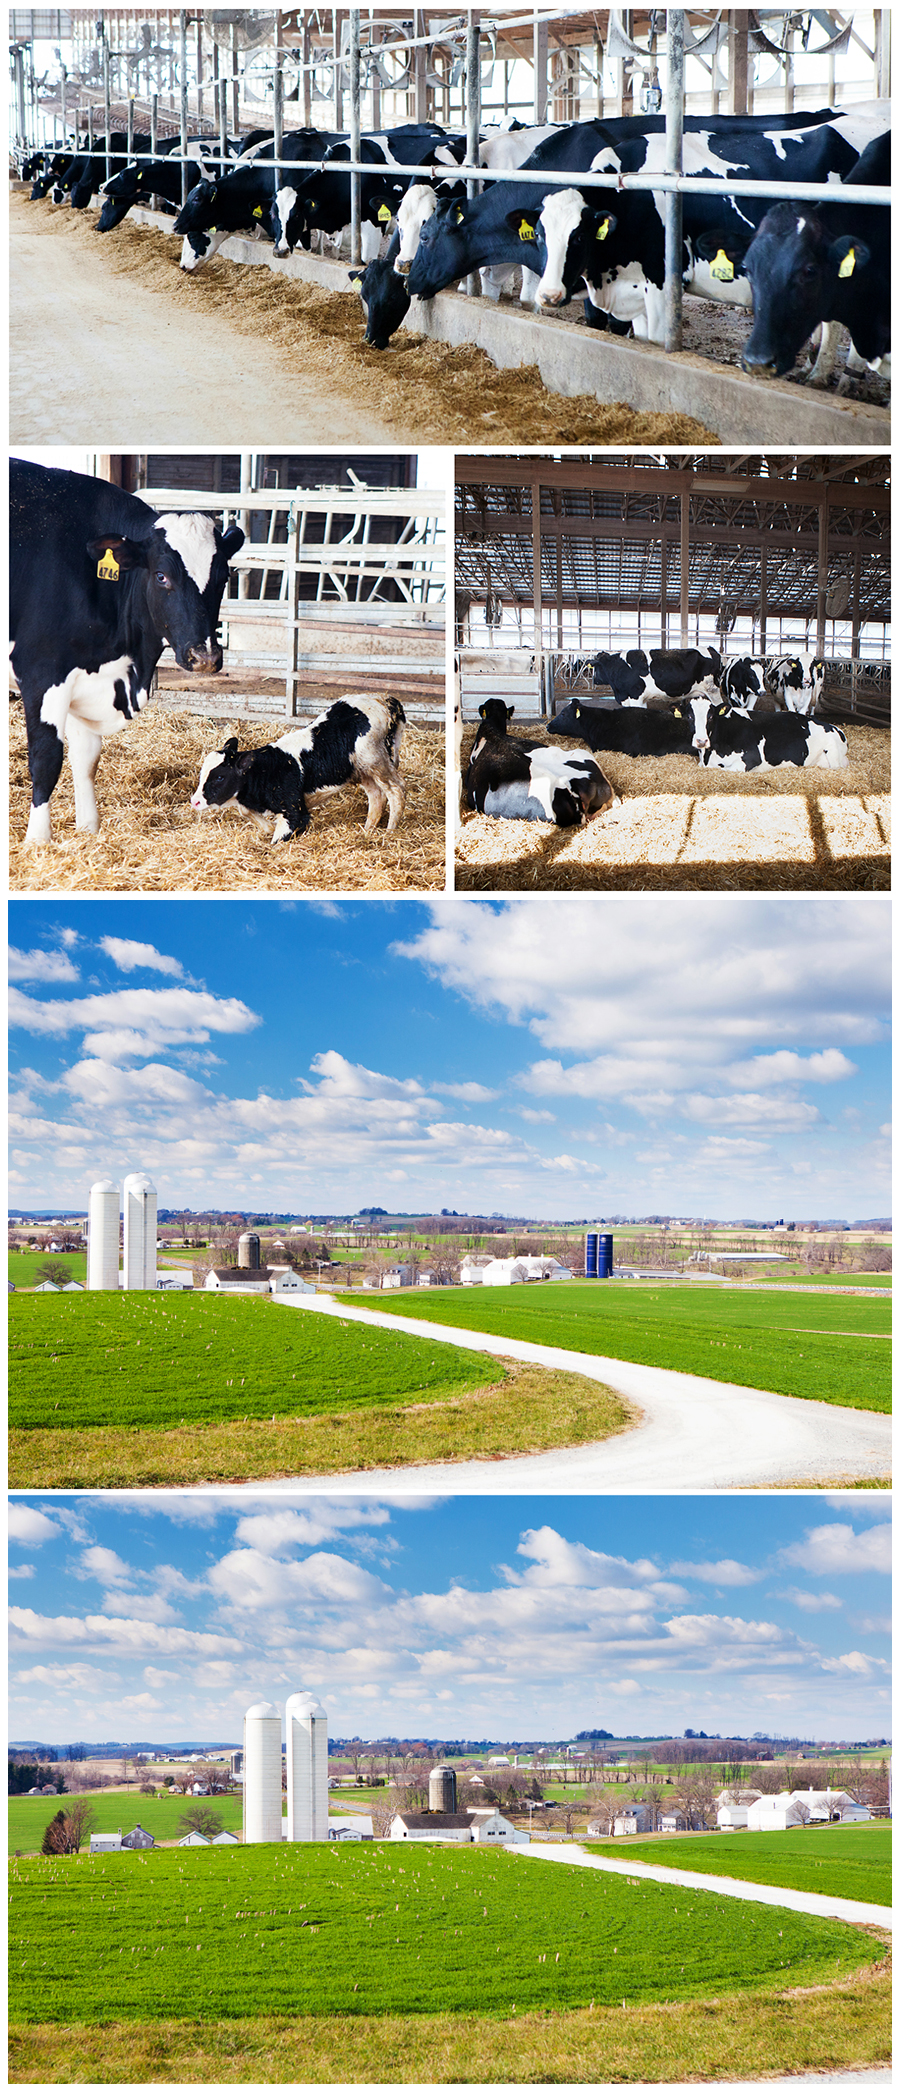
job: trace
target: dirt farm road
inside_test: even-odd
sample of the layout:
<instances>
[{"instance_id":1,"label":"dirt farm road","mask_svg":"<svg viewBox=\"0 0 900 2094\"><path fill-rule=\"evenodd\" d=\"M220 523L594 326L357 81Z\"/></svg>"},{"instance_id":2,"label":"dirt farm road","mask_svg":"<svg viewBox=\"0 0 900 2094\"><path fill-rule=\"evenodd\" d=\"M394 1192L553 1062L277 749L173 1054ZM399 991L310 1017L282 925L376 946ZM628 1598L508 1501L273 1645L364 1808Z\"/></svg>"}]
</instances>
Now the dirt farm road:
<instances>
[{"instance_id":1,"label":"dirt farm road","mask_svg":"<svg viewBox=\"0 0 900 2094\"><path fill-rule=\"evenodd\" d=\"M281 1306L447 1342L469 1349L575 1372L613 1388L641 1410L640 1424L604 1442L502 1460L435 1463L338 1475L280 1479L274 1488L289 1488L298 1482L315 1491L347 1486L403 1485L418 1477L443 1490L488 1495L553 1490L561 1494L706 1491L813 1485L889 1475L891 1464L891 1421L887 1416L783 1396L708 1379L594 1355L451 1328L423 1320L370 1311L319 1297L286 1297Z\"/></svg>"},{"instance_id":2,"label":"dirt farm road","mask_svg":"<svg viewBox=\"0 0 900 2094\"><path fill-rule=\"evenodd\" d=\"M10 224L10 443L95 445L100 426L105 449L145 449L148 443L225 446L251 442L287 448L294 442L334 445L415 444L417 434L381 420L374 398L350 398L334 380L289 371L277 349L263 339L237 335L222 314L212 309L201 318L173 296L109 274L97 236L95 253L86 244L29 232L16 214Z\"/></svg>"}]
</instances>

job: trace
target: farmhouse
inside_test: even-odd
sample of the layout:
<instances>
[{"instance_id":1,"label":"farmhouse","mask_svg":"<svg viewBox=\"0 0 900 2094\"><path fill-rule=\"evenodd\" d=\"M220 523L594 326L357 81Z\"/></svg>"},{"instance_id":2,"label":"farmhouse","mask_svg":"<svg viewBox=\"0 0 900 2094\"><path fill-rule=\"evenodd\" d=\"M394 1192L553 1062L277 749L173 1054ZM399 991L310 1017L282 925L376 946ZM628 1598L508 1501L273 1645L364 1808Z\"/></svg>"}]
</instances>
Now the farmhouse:
<instances>
[{"instance_id":1,"label":"farmhouse","mask_svg":"<svg viewBox=\"0 0 900 2094\"><path fill-rule=\"evenodd\" d=\"M625 1836L652 1831L652 1812L649 1806L642 1804L635 1804L628 1807L615 1817L612 1830L615 1836Z\"/></svg>"}]
</instances>

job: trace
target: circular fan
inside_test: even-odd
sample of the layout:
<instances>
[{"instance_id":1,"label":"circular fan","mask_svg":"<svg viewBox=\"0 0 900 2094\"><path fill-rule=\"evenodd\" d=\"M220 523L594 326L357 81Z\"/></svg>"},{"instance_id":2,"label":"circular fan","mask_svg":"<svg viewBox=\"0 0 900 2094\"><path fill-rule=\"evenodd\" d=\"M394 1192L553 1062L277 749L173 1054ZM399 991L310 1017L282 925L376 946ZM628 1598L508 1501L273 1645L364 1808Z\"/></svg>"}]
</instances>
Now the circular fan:
<instances>
[{"instance_id":1,"label":"circular fan","mask_svg":"<svg viewBox=\"0 0 900 2094\"><path fill-rule=\"evenodd\" d=\"M253 10L237 9L204 10L203 17L204 26L215 43L230 49L232 45L232 37L238 49L245 50L265 41L272 41L275 23L274 13L263 14Z\"/></svg>"}]
</instances>

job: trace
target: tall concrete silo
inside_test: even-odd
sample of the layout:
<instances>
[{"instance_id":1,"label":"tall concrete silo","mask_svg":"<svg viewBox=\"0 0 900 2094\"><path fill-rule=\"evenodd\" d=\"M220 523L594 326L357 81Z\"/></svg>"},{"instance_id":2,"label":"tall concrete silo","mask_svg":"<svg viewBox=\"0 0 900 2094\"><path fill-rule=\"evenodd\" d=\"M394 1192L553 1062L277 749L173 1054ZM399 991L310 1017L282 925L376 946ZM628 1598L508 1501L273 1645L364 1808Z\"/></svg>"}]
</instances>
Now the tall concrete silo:
<instances>
[{"instance_id":1,"label":"tall concrete silo","mask_svg":"<svg viewBox=\"0 0 900 2094\"><path fill-rule=\"evenodd\" d=\"M108 1180L96 1181L90 1190L88 1208L87 1286L89 1290L117 1290L119 1281L120 1200L118 1186Z\"/></svg>"},{"instance_id":2,"label":"tall concrete silo","mask_svg":"<svg viewBox=\"0 0 900 2094\"><path fill-rule=\"evenodd\" d=\"M133 1173L125 1178L123 1189L124 1219L124 1284L126 1289L156 1289L157 1191L145 1173Z\"/></svg>"},{"instance_id":3,"label":"tall concrete silo","mask_svg":"<svg viewBox=\"0 0 900 2094\"><path fill-rule=\"evenodd\" d=\"M260 1702L251 1706L245 1713L243 1731L243 1750L244 1844L282 1842L282 1774L281 1719L278 1709L269 1702Z\"/></svg>"},{"instance_id":4,"label":"tall concrete silo","mask_svg":"<svg viewBox=\"0 0 900 2094\"><path fill-rule=\"evenodd\" d=\"M254 1232L243 1232L239 1238L237 1260L239 1268L254 1270L259 1270L261 1263L261 1245L259 1235Z\"/></svg>"},{"instance_id":5,"label":"tall concrete silo","mask_svg":"<svg viewBox=\"0 0 900 2094\"><path fill-rule=\"evenodd\" d=\"M301 1692L290 1697L285 1705L288 1841L326 1840L328 1835L328 1732L326 1712L313 1694Z\"/></svg>"},{"instance_id":6,"label":"tall concrete silo","mask_svg":"<svg viewBox=\"0 0 900 2094\"><path fill-rule=\"evenodd\" d=\"M431 1769L429 1776L429 1811L434 1811L455 1813L457 1809L457 1780L456 1773L452 1766L443 1763Z\"/></svg>"}]
</instances>

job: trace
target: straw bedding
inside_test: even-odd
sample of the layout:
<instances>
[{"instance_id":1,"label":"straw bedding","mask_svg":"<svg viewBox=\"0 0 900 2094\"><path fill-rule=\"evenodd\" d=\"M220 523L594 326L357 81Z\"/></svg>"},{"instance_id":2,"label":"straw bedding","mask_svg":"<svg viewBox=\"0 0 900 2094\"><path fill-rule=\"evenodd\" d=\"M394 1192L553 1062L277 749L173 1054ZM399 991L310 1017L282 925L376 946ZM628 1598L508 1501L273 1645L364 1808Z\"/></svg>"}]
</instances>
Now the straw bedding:
<instances>
[{"instance_id":1,"label":"straw bedding","mask_svg":"<svg viewBox=\"0 0 900 2094\"><path fill-rule=\"evenodd\" d=\"M366 798L355 784L310 804L311 826L304 835L273 848L253 823L228 809L196 815L189 807L203 757L235 732L244 747L260 746L286 732L285 718L253 718L250 728L152 706L129 729L105 743L97 780L101 827L98 837L76 835L70 773L67 761L51 804L56 841L50 847L23 848L30 796L22 709L11 707L11 818L10 887L15 891L258 891L287 892L436 890L445 886L444 731L405 727L400 766L408 798L399 827L389 835L382 828L365 838Z\"/></svg>"},{"instance_id":2,"label":"straw bedding","mask_svg":"<svg viewBox=\"0 0 900 2094\"><path fill-rule=\"evenodd\" d=\"M890 884L890 736L877 728L846 727L850 764L843 772L788 768L755 776L702 769L689 755L635 759L601 752L597 759L623 802L614 818L598 817L578 830L472 815L465 818L457 844L455 885L458 890L711 889L887 889Z\"/></svg>"},{"instance_id":3,"label":"straw bedding","mask_svg":"<svg viewBox=\"0 0 900 2094\"><path fill-rule=\"evenodd\" d=\"M548 392L536 366L500 371L480 349L454 347L400 331L386 353L365 345L360 300L350 285L344 295L275 272L217 257L193 277L179 271L180 239L127 220L99 242L93 230L98 211L76 212L13 194L10 211L29 231L86 243L95 270L99 248L111 275L129 276L202 321L211 309L220 309L238 335L263 336L288 368L311 387L340 388L364 402L376 397L380 419L404 430L414 426L421 442L447 443L479 441L537 444L541 442L699 445L720 439L693 416L635 411L622 402L604 406L588 394L565 399ZM165 308L161 301L158 352L164 369Z\"/></svg>"}]
</instances>

